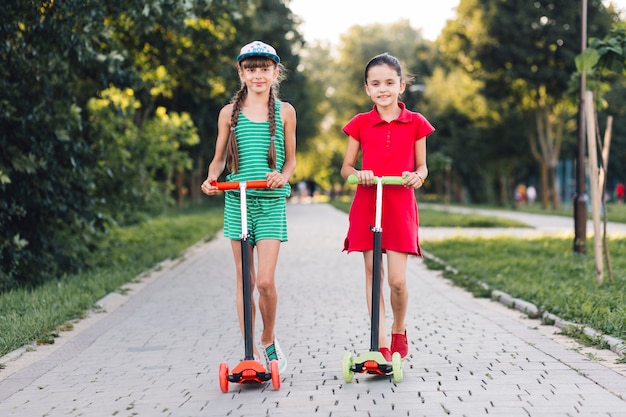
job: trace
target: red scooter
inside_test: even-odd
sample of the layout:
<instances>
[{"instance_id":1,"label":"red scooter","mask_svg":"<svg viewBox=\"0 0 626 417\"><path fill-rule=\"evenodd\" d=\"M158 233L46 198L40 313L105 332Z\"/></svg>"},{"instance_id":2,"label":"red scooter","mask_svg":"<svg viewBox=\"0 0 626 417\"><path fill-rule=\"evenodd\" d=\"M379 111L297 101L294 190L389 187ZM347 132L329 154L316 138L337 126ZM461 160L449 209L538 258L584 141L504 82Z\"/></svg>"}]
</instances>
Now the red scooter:
<instances>
[{"instance_id":1,"label":"red scooter","mask_svg":"<svg viewBox=\"0 0 626 417\"><path fill-rule=\"evenodd\" d=\"M280 387L280 381L278 360L270 360L269 371L264 365L254 358L253 345L252 311L251 300L250 255L249 233L247 223L246 188L267 188L267 181L245 181L241 182L215 182L210 185L216 186L221 190L240 190L241 224L241 233L240 238L241 246L244 316L244 332L245 358L229 373L228 362L221 362L219 369L219 382L222 392L228 393L229 382L238 383L262 383L271 380L273 388L277 391Z\"/></svg>"}]
</instances>

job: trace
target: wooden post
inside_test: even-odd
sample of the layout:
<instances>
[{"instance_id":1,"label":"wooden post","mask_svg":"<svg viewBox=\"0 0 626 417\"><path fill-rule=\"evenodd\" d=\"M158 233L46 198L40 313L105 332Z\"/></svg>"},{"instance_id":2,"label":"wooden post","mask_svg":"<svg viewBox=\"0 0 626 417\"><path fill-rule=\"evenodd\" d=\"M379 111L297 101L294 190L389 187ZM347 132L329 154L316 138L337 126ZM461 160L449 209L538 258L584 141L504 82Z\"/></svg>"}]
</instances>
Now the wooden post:
<instances>
[{"instance_id":1,"label":"wooden post","mask_svg":"<svg viewBox=\"0 0 626 417\"><path fill-rule=\"evenodd\" d=\"M592 92L588 91L585 94L585 123L587 130L587 138L589 165L590 186L591 190L592 214L594 229L594 253L596 268L596 275L598 283L601 285L604 279L602 248L602 240L600 224L601 196L601 191L599 185L599 176L597 152L597 145L595 115L595 104Z\"/></svg>"},{"instance_id":2,"label":"wooden post","mask_svg":"<svg viewBox=\"0 0 626 417\"><path fill-rule=\"evenodd\" d=\"M604 168L600 173L600 184L605 188L605 182L606 174L608 167L610 147L612 132L613 116L607 116L607 122L602 149L602 165Z\"/></svg>"}]
</instances>

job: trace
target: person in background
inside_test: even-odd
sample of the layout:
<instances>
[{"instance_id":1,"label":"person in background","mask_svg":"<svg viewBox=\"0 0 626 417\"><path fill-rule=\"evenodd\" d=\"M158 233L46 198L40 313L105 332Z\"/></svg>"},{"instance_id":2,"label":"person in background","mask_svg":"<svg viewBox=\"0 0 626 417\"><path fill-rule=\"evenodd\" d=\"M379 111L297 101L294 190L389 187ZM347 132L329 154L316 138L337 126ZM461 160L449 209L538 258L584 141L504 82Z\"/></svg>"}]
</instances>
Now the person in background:
<instances>
[{"instance_id":1,"label":"person in background","mask_svg":"<svg viewBox=\"0 0 626 417\"><path fill-rule=\"evenodd\" d=\"M535 201L537 196L536 188L532 184L527 188L526 192L528 204L530 205L534 204Z\"/></svg>"},{"instance_id":2,"label":"person in background","mask_svg":"<svg viewBox=\"0 0 626 417\"><path fill-rule=\"evenodd\" d=\"M624 185L620 180L616 186L615 193L618 204L622 204L624 201L625 191L625 187Z\"/></svg>"}]
</instances>

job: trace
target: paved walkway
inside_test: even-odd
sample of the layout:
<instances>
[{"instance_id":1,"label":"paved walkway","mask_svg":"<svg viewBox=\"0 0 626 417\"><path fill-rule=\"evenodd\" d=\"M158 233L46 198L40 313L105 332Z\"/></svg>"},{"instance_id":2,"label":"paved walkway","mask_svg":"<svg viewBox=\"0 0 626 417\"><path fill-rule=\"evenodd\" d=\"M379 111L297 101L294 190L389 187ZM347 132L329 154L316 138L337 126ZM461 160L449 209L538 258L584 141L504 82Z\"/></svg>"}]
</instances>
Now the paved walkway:
<instances>
[{"instance_id":1,"label":"paved walkway","mask_svg":"<svg viewBox=\"0 0 626 417\"><path fill-rule=\"evenodd\" d=\"M397 384L388 378L357 374L351 384L343 381L340 362L346 350L358 354L369 347L369 323L365 301L361 255L340 253L348 217L325 204L290 204L288 209L291 241L283 246L277 278L280 298L277 334L289 357L288 370L281 374L281 388L277 392L268 385L231 385L227 395L219 391L218 364L227 360L232 369L244 355L234 307L234 267L228 242L222 238L193 247L184 259L150 275L130 297L122 297L122 305L105 314L97 314L77 325L77 330L62 336L56 346L38 348L36 352L26 352L0 372L0 417L135 416L149 417L162 416L324 416L328 417L453 416L626 416L626 377L612 366L555 341L544 327L488 300L477 299L425 268L421 260L412 257L409 264L410 309L407 322L411 353L404 363L404 381Z\"/></svg>"}]
</instances>

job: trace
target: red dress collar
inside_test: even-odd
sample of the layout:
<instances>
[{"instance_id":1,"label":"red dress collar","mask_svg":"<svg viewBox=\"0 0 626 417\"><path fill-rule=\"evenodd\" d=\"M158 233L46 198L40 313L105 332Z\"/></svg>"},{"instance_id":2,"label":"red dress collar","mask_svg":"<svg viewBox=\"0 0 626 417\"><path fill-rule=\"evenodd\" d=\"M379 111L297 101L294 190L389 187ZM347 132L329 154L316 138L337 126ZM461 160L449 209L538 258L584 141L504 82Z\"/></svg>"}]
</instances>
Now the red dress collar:
<instances>
[{"instance_id":1,"label":"red dress collar","mask_svg":"<svg viewBox=\"0 0 626 417\"><path fill-rule=\"evenodd\" d=\"M411 115L411 111L407 110L405 104L401 102L398 102L398 106L400 107L401 111L399 115L394 121L402 123L407 123L412 120ZM386 123L386 121L382 120L374 104L372 110L368 113L368 121L371 127L372 127L380 123Z\"/></svg>"}]
</instances>

